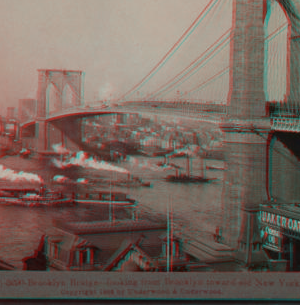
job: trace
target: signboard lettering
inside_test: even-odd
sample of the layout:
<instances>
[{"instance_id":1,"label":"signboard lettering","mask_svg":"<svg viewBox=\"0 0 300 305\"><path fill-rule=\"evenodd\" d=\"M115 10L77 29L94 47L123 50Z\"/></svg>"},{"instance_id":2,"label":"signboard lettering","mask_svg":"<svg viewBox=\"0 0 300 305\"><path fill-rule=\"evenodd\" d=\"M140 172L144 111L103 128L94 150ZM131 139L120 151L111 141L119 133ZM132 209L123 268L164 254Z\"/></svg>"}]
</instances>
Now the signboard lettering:
<instances>
[{"instance_id":1,"label":"signboard lettering","mask_svg":"<svg viewBox=\"0 0 300 305\"><path fill-rule=\"evenodd\" d=\"M274 229L267 226L266 226L262 228L261 232L261 236L263 240L263 247L274 251L281 252L282 250L282 233L277 230Z\"/></svg>"},{"instance_id":2,"label":"signboard lettering","mask_svg":"<svg viewBox=\"0 0 300 305\"><path fill-rule=\"evenodd\" d=\"M263 223L272 224L284 229L288 229L298 233L300 233L300 221L282 216L273 213L262 211L260 211L259 218L259 220Z\"/></svg>"}]
</instances>

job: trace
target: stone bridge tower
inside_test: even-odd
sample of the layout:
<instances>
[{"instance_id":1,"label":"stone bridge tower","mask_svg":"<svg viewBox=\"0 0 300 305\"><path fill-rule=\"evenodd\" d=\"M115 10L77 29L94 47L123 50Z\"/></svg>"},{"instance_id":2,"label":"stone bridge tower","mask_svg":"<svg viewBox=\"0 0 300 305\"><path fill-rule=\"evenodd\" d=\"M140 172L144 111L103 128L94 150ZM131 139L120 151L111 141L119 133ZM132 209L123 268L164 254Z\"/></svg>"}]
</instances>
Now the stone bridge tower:
<instances>
[{"instance_id":1,"label":"stone bridge tower","mask_svg":"<svg viewBox=\"0 0 300 305\"><path fill-rule=\"evenodd\" d=\"M228 167L224 178L223 195L223 204L224 214L223 223L225 243L237 249L237 257L250 265L254 258L261 250L261 239L258 231L257 214L260 205L267 199L268 180L267 173L267 155L271 137L270 120L267 116L266 110L264 88L264 23L268 7L267 0L233 0L233 20L230 59L230 88L228 98L228 116L221 126L224 133L224 146ZM278 0L285 12L290 17L291 35L287 61L288 65L288 100L293 101L299 98L299 71L300 55L299 48L300 38L298 29L300 24L299 14L300 0Z\"/></svg>"},{"instance_id":2,"label":"stone bridge tower","mask_svg":"<svg viewBox=\"0 0 300 305\"><path fill-rule=\"evenodd\" d=\"M71 107L82 106L83 104L83 71L55 70L38 70L39 74L38 79L39 85L38 89L37 108L37 116L40 118L46 118L50 115L55 113L59 113L66 109Z\"/></svg>"},{"instance_id":3,"label":"stone bridge tower","mask_svg":"<svg viewBox=\"0 0 300 305\"><path fill-rule=\"evenodd\" d=\"M223 223L225 243L238 250L239 258L247 263L251 261L251 250L254 244L259 244L260 238L257 234L256 213L266 197L265 185L266 181L266 151L268 134L270 130L269 121L266 117L264 88L263 84L264 66L264 26L263 19L264 5L263 0L233 0L233 22L230 55L230 88L228 98L228 116L221 126L224 133L224 146L228 168L225 175L223 189L223 204L224 214Z\"/></svg>"},{"instance_id":4,"label":"stone bridge tower","mask_svg":"<svg viewBox=\"0 0 300 305\"><path fill-rule=\"evenodd\" d=\"M83 106L84 102L83 95L83 77L84 73L82 71L60 70L38 70L39 74L39 80L37 102L37 111L36 134L37 143L36 144L37 151L49 151L54 143L59 143L63 144L74 134L80 134L80 130L73 130L68 132L68 128L63 129L59 122L53 123L46 120L53 115L63 114L64 110L71 108ZM69 121L66 127L75 126L76 125L73 121Z\"/></svg>"}]
</instances>

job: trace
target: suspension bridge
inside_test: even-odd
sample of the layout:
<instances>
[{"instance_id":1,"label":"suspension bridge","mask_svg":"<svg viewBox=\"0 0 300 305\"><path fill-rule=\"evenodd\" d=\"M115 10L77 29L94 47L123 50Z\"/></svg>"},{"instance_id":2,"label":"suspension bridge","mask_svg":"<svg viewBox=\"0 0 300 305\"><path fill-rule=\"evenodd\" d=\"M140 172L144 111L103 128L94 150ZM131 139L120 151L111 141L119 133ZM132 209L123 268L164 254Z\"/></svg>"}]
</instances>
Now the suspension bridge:
<instances>
[{"instance_id":1,"label":"suspension bridge","mask_svg":"<svg viewBox=\"0 0 300 305\"><path fill-rule=\"evenodd\" d=\"M37 151L50 151L53 143L71 143L71 148L79 147L81 139L81 118L88 116L116 113L140 113L183 117L200 122L210 122L220 127L224 134L223 144L228 169L225 176L223 188L224 230L225 243L239 251L240 259L249 262L262 250L256 224L256 214L261 203L278 197L290 202L298 200L300 196L299 190L290 186L299 184L300 178L298 167L300 151L296 144L299 140L300 124L300 0L234 0L230 1L218 0L211 0L163 57L145 76L109 106L99 105L84 106L83 91L83 71L39 70L39 86L37 100L20 104L22 119L22 132L32 135L23 142L30 141L32 147ZM230 12L230 16L227 21L222 18L225 11Z\"/></svg>"}]
</instances>

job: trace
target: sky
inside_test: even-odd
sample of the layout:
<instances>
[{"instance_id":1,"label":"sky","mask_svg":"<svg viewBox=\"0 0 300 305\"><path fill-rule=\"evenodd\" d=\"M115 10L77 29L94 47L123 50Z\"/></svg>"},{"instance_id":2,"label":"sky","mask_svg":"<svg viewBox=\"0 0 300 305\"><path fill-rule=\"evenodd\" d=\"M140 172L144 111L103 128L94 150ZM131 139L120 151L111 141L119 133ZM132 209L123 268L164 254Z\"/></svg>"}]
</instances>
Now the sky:
<instances>
[{"instance_id":1,"label":"sky","mask_svg":"<svg viewBox=\"0 0 300 305\"><path fill-rule=\"evenodd\" d=\"M211 0L0 0L0 35L1 39L0 74L0 114L5 115L7 106L17 106L19 99L36 98L38 83L37 69L52 69L81 70L85 72L84 95L86 104L105 99L117 99L121 97L139 82L159 62L207 5ZM206 63L183 83L171 83L172 87L162 87L208 48L231 27L232 0L223 0L213 7L187 39L160 70L143 86L126 98L130 100L148 98L164 100L174 100L180 94L191 100L207 100L224 101L227 97L229 79L226 70L229 63L229 44L224 44L213 60ZM220 77L187 95L186 92L222 71L225 71Z\"/></svg>"}]
</instances>

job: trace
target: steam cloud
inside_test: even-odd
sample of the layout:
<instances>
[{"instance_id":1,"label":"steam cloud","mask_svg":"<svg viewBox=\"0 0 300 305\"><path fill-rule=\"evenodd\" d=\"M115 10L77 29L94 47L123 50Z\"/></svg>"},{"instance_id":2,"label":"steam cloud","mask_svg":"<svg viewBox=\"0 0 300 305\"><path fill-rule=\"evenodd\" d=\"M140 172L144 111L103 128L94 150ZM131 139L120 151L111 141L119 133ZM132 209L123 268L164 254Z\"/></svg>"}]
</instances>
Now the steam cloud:
<instances>
[{"instance_id":1,"label":"steam cloud","mask_svg":"<svg viewBox=\"0 0 300 305\"><path fill-rule=\"evenodd\" d=\"M78 178L76 182L79 183L83 184L87 184L88 182L88 180L84 178Z\"/></svg>"},{"instance_id":2,"label":"steam cloud","mask_svg":"<svg viewBox=\"0 0 300 305\"><path fill-rule=\"evenodd\" d=\"M88 180L84 178L79 178L75 181L72 180L65 176L61 175L57 175L53 177L53 181L57 182L58 183L74 183L87 184L88 182Z\"/></svg>"},{"instance_id":3,"label":"steam cloud","mask_svg":"<svg viewBox=\"0 0 300 305\"><path fill-rule=\"evenodd\" d=\"M70 153L70 150L66 149L62 144L53 144L52 147L55 152L62 154L66 154Z\"/></svg>"},{"instance_id":4,"label":"steam cloud","mask_svg":"<svg viewBox=\"0 0 300 305\"><path fill-rule=\"evenodd\" d=\"M130 173L129 171L123 168L115 166L109 163L102 160L103 161L97 161L95 158L91 157L88 158L88 156L85 152L81 151L77 153L75 157L70 158L69 161L62 162L56 159L53 160L54 165L60 168L66 168L73 165L78 166L80 166L86 168L90 168L98 170L104 170L111 171L128 174Z\"/></svg>"},{"instance_id":5,"label":"steam cloud","mask_svg":"<svg viewBox=\"0 0 300 305\"><path fill-rule=\"evenodd\" d=\"M42 178L36 174L26 172L22 171L18 172L15 171L5 167L2 165L0 165L0 179L6 180L14 182L28 182L33 183L35 182L40 183L44 183Z\"/></svg>"},{"instance_id":6,"label":"steam cloud","mask_svg":"<svg viewBox=\"0 0 300 305\"><path fill-rule=\"evenodd\" d=\"M53 181L60 183L65 183L70 181L69 178L66 177L62 175L57 175L53 177Z\"/></svg>"}]
</instances>

